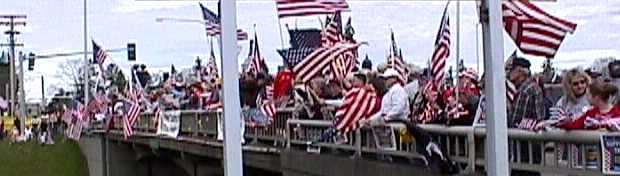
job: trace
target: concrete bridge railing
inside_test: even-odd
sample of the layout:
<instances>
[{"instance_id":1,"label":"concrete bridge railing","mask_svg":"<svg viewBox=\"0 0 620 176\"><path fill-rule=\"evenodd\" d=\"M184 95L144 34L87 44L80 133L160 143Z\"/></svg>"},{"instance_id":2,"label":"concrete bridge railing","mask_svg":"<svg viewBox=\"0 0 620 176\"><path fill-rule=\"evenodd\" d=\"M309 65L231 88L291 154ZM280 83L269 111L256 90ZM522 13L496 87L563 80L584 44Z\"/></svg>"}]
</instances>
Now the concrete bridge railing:
<instances>
[{"instance_id":1,"label":"concrete bridge railing","mask_svg":"<svg viewBox=\"0 0 620 176\"><path fill-rule=\"evenodd\" d=\"M279 109L277 115L271 125L263 127L254 127L246 123L245 138L251 140L250 144L255 143L270 143L279 148L294 150L305 150L311 152L316 152L322 149L336 149L350 152L354 157L375 156L379 155L406 158L417 158L421 156L415 152L415 141L411 142L399 138L399 129L404 126L391 124L382 130L388 131L387 136L378 135L376 129L362 128L345 135L346 139L334 141L335 140L317 141L331 130L334 122L330 120L300 120L292 109ZM510 167L517 170L545 173L576 175L603 175L601 171L601 159L600 136L606 132L594 131L552 131L539 133L515 129L508 129L509 139ZM435 141L439 143L452 159L466 166L466 171L472 173L478 170L483 170L485 162L485 127L429 125L420 125L420 127L431 133ZM182 111L180 137L202 140L218 140L218 126L221 122L221 113L195 110ZM142 134L154 134L156 129L152 114L144 113L135 125L134 129ZM116 120L112 130L122 130L121 120ZM106 128L104 123L93 126L101 131ZM395 144L393 145L377 145L376 140L381 140L380 144Z\"/></svg>"}]
</instances>

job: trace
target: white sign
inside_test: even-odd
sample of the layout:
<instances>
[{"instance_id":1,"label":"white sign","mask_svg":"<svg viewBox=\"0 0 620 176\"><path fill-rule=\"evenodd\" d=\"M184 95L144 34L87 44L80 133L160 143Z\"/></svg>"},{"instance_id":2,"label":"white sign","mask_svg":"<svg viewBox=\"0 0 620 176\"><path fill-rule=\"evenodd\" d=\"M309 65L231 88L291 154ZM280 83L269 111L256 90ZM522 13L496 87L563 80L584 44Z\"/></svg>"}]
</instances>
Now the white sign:
<instances>
[{"instance_id":1,"label":"white sign","mask_svg":"<svg viewBox=\"0 0 620 176\"><path fill-rule=\"evenodd\" d=\"M175 138L177 137L180 130L180 121L181 115L180 111L165 111L159 120L157 129L156 134L159 135L167 136Z\"/></svg>"}]
</instances>

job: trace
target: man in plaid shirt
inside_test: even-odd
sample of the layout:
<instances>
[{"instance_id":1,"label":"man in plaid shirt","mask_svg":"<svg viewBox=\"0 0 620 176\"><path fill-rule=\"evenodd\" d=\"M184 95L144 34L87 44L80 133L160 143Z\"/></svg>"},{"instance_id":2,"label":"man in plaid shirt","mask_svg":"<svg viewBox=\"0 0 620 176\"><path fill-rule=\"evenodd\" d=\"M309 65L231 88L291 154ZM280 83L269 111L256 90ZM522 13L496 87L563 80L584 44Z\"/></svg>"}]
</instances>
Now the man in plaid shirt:
<instances>
[{"instance_id":1,"label":"man in plaid shirt","mask_svg":"<svg viewBox=\"0 0 620 176\"><path fill-rule=\"evenodd\" d=\"M543 93L541 87L537 84L535 80L531 75L530 67L531 65L529 61L523 58L515 58L512 63L512 67L509 73L509 78L518 88L513 108L508 114L508 127L526 129L532 129L538 121L544 120L546 112Z\"/></svg>"}]
</instances>

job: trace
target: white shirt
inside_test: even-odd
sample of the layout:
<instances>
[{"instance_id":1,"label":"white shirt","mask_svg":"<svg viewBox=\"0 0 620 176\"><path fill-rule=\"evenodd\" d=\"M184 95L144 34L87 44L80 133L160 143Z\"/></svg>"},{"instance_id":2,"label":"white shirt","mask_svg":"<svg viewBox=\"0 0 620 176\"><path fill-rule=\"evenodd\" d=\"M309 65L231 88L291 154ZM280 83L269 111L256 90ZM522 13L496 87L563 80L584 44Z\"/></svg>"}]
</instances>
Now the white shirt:
<instances>
[{"instance_id":1,"label":"white shirt","mask_svg":"<svg viewBox=\"0 0 620 176\"><path fill-rule=\"evenodd\" d=\"M381 113L385 119L407 119L409 113L409 104L407 92L405 90L400 84L393 84L390 88L386 94L382 97L381 108Z\"/></svg>"},{"instance_id":2,"label":"white shirt","mask_svg":"<svg viewBox=\"0 0 620 176\"><path fill-rule=\"evenodd\" d=\"M411 82L406 85L405 85L404 89L405 89L407 94L408 94L409 99L413 100L412 99L416 96L414 95L418 92L419 86L418 80L417 79Z\"/></svg>"}]
</instances>

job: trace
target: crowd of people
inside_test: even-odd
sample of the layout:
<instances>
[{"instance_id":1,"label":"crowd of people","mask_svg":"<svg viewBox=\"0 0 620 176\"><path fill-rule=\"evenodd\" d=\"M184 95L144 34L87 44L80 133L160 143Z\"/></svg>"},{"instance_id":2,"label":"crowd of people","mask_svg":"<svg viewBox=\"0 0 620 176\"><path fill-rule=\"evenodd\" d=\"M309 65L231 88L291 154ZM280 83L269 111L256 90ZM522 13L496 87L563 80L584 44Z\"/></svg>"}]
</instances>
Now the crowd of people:
<instances>
[{"instance_id":1,"label":"crowd of people","mask_svg":"<svg viewBox=\"0 0 620 176\"><path fill-rule=\"evenodd\" d=\"M273 76L266 72L245 72L240 74L239 89L244 121L254 127L270 126L276 116L264 110L263 106L267 103L279 108L291 107L300 119L333 120L335 127L341 134L363 126L380 126L395 120L402 120L420 124L436 124L470 126L484 121L484 75L479 75L476 70L462 67L458 69L458 80L454 86L448 81L438 83L429 73L428 68L420 71L410 70L406 76L389 65L374 66L366 59L359 68L354 68L344 80L338 80L328 72L319 75L306 82L302 82L297 79L291 67L282 68ZM608 68L609 78L603 77L601 73L574 68L564 72L558 79L563 89L561 98L551 96L558 93L545 87L544 74L532 74L530 61L516 56L506 62L506 80L515 87L507 97L507 127L533 131L558 130L601 130L616 131L620 129L620 100L617 96L620 83L620 61L611 62ZM160 76L150 74L144 65L132 67L131 82L125 81L120 70L112 64L108 67L105 83L97 89L94 103L88 103L86 110L97 120L107 119L111 120L123 118L129 106L137 102L142 108L142 112L194 109L217 111L223 107L221 96L223 87L215 66L211 68L211 62L204 67L198 59L190 70L176 71L174 67ZM338 112L351 103L350 97L359 92L371 93L373 106L367 106L360 119L355 119L352 126L340 128L338 122L347 117L339 116Z\"/></svg>"}]
</instances>

